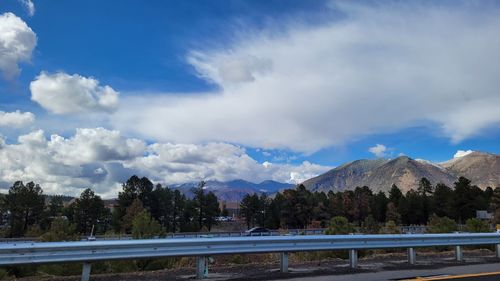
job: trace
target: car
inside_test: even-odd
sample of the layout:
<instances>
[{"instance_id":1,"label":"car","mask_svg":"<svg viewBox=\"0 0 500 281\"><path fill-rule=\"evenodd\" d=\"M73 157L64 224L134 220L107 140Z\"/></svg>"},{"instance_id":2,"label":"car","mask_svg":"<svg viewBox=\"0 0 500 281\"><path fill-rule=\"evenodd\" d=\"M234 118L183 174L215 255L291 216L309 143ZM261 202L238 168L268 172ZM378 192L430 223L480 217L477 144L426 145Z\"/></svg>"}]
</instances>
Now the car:
<instances>
[{"instance_id":1,"label":"car","mask_svg":"<svg viewBox=\"0 0 500 281\"><path fill-rule=\"evenodd\" d=\"M266 236L271 234L271 232L269 229L262 227L255 227L250 229L246 231L245 232L245 236Z\"/></svg>"}]
</instances>

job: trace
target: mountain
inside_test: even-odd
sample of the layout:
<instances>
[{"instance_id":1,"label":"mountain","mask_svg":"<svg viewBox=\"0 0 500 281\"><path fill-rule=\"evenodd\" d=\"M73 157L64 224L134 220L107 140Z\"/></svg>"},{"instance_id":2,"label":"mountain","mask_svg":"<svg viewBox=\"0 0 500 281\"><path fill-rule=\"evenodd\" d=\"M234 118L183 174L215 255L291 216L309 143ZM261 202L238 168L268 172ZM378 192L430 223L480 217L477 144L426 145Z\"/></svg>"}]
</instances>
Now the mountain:
<instances>
[{"instance_id":1,"label":"mountain","mask_svg":"<svg viewBox=\"0 0 500 281\"><path fill-rule=\"evenodd\" d=\"M430 161L419 159L414 159L404 156L392 159L358 160L342 165L314 178L307 180L302 183L309 189L315 191L341 191L347 189L353 189L358 186L368 186L375 191L388 191L394 183L404 191L416 188L420 179L425 176L432 184L443 183L451 187L458 177L464 176L470 179L472 183L482 188L489 186L495 187L500 185L500 155L478 152L474 152L442 163L434 163Z\"/></svg>"},{"instance_id":2,"label":"mountain","mask_svg":"<svg viewBox=\"0 0 500 281\"><path fill-rule=\"evenodd\" d=\"M481 152L473 152L464 156L455 158L451 160L441 163L441 166L445 168L455 177L463 176L471 180L473 184L483 188L490 186L495 187L500 185L500 155Z\"/></svg>"},{"instance_id":3,"label":"mountain","mask_svg":"<svg viewBox=\"0 0 500 281\"><path fill-rule=\"evenodd\" d=\"M310 179L302 183L311 190L324 191L332 190L339 191L353 187L362 186L365 179L370 176L374 169L388 162L386 159L377 159L373 160L358 160L344 164L321 175Z\"/></svg>"},{"instance_id":4,"label":"mountain","mask_svg":"<svg viewBox=\"0 0 500 281\"><path fill-rule=\"evenodd\" d=\"M448 173L444 168L422 161L415 160L406 156L402 156L395 159L391 160L375 169L366 180L365 185L372 187L373 191L385 190L389 189L394 184L401 188L403 192L404 192L417 187L420 180L423 177L427 178L432 184L443 183L449 186L454 182L455 178Z\"/></svg>"},{"instance_id":5,"label":"mountain","mask_svg":"<svg viewBox=\"0 0 500 281\"><path fill-rule=\"evenodd\" d=\"M206 181L204 189L207 191L212 191L219 199L219 201L238 202L247 194L251 194L256 193L260 194L264 193L269 194L273 194L281 190L294 187L294 185L270 180L267 180L260 183L254 183L239 179L225 182L214 180ZM194 182L190 183L180 184L170 186L171 188L178 189L189 197L193 196L191 190L198 187L199 182Z\"/></svg>"}]
</instances>

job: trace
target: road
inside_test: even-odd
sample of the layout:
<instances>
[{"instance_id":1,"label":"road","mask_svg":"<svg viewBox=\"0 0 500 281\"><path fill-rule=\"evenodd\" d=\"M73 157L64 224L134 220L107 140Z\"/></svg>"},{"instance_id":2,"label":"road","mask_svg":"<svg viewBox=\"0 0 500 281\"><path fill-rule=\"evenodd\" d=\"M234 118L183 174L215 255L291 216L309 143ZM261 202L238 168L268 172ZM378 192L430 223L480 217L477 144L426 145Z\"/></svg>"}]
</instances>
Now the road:
<instances>
[{"instance_id":1,"label":"road","mask_svg":"<svg viewBox=\"0 0 500 281\"><path fill-rule=\"evenodd\" d=\"M488 263L486 264L471 264L460 266L454 266L435 269L417 269L395 270L364 273L340 275L334 275L310 277L304 277L288 279L286 281L343 281L347 280L352 281L390 281L410 279L417 277L421 277L443 275L457 275L500 271L500 263ZM496 276L488 276L463 279L464 278L456 279L447 279L450 280L458 280L462 281L471 280L491 281L496 280L500 280L500 274Z\"/></svg>"}]
</instances>

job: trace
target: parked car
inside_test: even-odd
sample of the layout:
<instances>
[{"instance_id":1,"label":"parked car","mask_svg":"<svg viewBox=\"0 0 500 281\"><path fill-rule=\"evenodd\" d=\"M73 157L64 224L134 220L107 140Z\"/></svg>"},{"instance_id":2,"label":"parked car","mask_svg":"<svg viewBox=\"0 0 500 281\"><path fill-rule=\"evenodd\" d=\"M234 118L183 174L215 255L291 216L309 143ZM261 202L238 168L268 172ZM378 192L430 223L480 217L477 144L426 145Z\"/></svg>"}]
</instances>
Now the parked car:
<instances>
[{"instance_id":1,"label":"parked car","mask_svg":"<svg viewBox=\"0 0 500 281\"><path fill-rule=\"evenodd\" d=\"M246 231L245 230L245 235L248 236L266 236L271 235L271 231L269 229L262 227L255 227L250 229Z\"/></svg>"}]
</instances>

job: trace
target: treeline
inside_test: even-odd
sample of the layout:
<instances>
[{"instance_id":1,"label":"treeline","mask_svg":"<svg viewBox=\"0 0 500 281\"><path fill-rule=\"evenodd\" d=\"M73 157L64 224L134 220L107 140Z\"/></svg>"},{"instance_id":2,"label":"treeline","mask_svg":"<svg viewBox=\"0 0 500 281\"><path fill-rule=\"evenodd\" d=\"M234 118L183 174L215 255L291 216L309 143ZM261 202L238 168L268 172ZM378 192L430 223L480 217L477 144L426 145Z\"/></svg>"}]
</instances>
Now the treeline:
<instances>
[{"instance_id":1,"label":"treeline","mask_svg":"<svg viewBox=\"0 0 500 281\"><path fill-rule=\"evenodd\" d=\"M210 231L220 213L219 203L214 193L205 191L203 181L193 191L193 199L188 198L178 190L154 184L146 177L132 176L123 184L115 205L110 208L106 207L104 201L90 189L84 190L79 197L65 204L64 196L45 196L40 186L32 182L25 184L19 181L10 188L8 193L0 198L0 215L1 235L5 237L39 236L48 241L73 239L78 235L114 233L131 233L137 238L160 236L167 232L181 232ZM366 186L340 192L311 192L302 185L278 193L272 198L265 195L250 194L245 196L240 205L240 216L244 218L248 227L261 226L273 229L284 228L314 228L331 226L332 219L342 217L355 226L363 226L390 223L397 225L426 225L431 218L446 217L455 222L461 224L476 216L476 210L488 210L494 213L494 223L500 223L500 188L493 189L489 187L483 190L471 184L470 180L461 176L452 188L442 184L432 185L426 178L422 178L417 189L403 193L396 185L392 186L388 193L380 192L375 193Z\"/></svg>"},{"instance_id":2,"label":"treeline","mask_svg":"<svg viewBox=\"0 0 500 281\"><path fill-rule=\"evenodd\" d=\"M197 189L192 190L194 196L191 200L177 190L170 189L159 184L155 185L146 177L140 178L134 175L123 184L114 208L107 208L104 201L90 189L84 190L79 197L64 205L64 196L45 196L40 186L32 182L25 184L19 180L10 188L8 193L0 198L0 220L1 230L4 237L32 237L39 236L48 241L73 239L78 235L103 234L110 232L117 233L132 233L135 238L147 238L161 235L166 232L183 232L198 231L203 229L209 231L216 222L216 218L220 212L217 197L211 192L204 192L204 182L200 183Z\"/></svg>"},{"instance_id":3,"label":"treeline","mask_svg":"<svg viewBox=\"0 0 500 281\"><path fill-rule=\"evenodd\" d=\"M483 190L473 184L466 178L460 177L452 188L442 184L432 185L428 179L422 178L417 189L409 191L405 194L394 184L387 194L382 191L375 193L367 186L359 187L341 192L311 192L301 185L294 189L285 190L277 194L274 198L270 198L265 195L246 195L240 204L241 214L245 219L248 227L261 226L274 229L279 228L297 228L326 227L330 226L332 218L344 217L351 223L358 226L381 224L389 222L400 225L426 225L431 217L446 217L462 225L469 219L476 217L476 210L488 210L494 213L496 223L500 223L500 188L498 187L494 190L490 187Z\"/></svg>"}]
</instances>

